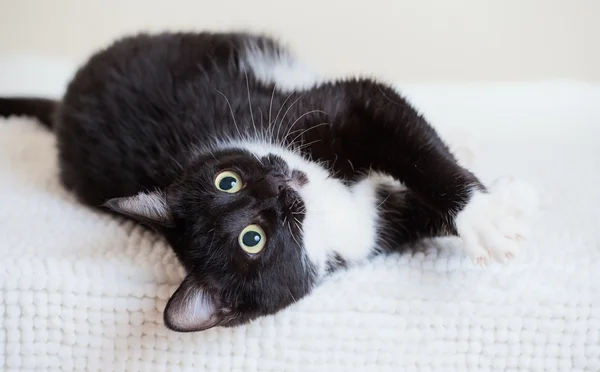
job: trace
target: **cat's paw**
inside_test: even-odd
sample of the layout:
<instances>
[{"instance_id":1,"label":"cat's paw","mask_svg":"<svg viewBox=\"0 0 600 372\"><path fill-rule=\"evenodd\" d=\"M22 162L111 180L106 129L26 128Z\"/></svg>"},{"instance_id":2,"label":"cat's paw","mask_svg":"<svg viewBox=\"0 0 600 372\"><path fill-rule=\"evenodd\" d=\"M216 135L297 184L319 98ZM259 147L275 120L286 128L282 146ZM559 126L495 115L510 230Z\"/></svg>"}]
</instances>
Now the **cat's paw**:
<instances>
[{"instance_id":1,"label":"cat's paw","mask_svg":"<svg viewBox=\"0 0 600 372\"><path fill-rule=\"evenodd\" d=\"M512 178L500 178L488 188L488 193L476 192L461 212L456 215L455 222L458 234L462 238L466 252L477 265L486 266L493 260L505 262L515 258L520 252L519 242L528 236L529 218L537 208L538 198L534 188L526 182Z\"/></svg>"}]
</instances>

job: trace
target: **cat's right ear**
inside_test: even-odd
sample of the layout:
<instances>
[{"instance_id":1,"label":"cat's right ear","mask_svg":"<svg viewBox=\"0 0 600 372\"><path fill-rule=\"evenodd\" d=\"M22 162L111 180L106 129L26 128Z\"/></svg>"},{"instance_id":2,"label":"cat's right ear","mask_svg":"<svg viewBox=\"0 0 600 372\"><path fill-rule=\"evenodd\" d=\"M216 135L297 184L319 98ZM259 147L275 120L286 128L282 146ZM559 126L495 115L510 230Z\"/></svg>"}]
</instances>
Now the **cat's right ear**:
<instances>
[{"instance_id":1,"label":"cat's right ear","mask_svg":"<svg viewBox=\"0 0 600 372\"><path fill-rule=\"evenodd\" d=\"M134 196L128 197L113 198L104 203L105 206L120 214L127 216L141 223L147 224L156 227L173 227L173 219L171 215L171 211L167 203L164 192L157 191L153 192L141 192Z\"/></svg>"},{"instance_id":2,"label":"cat's right ear","mask_svg":"<svg viewBox=\"0 0 600 372\"><path fill-rule=\"evenodd\" d=\"M168 301L164 311L164 322L167 328L180 332L194 332L206 330L221 324L224 318L214 295L210 293L198 283L192 274L188 274L181 284Z\"/></svg>"}]
</instances>

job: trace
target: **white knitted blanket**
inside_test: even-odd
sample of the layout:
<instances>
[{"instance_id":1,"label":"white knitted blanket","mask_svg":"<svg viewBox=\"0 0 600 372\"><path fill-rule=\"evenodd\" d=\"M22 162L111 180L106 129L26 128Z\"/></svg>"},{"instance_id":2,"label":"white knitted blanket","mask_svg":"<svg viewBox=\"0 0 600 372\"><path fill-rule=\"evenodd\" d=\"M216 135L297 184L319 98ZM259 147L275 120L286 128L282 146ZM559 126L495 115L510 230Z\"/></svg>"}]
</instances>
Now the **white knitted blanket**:
<instances>
[{"instance_id":1,"label":"white knitted blanket","mask_svg":"<svg viewBox=\"0 0 600 372\"><path fill-rule=\"evenodd\" d=\"M487 181L509 173L533 182L542 196L542 206L526 245L527 253L513 264L478 269L464 255L456 238L426 242L419 253L382 257L369 264L340 273L305 299L285 311L238 328L210 330L190 335L167 331L162 322L162 307L183 276L173 255L163 241L141 227L92 211L76 202L58 183L53 134L26 118L0 119L0 370L7 371L354 371L600 371L600 92L600 87L568 82L530 84L454 86L410 86L403 90L454 145L464 162Z\"/></svg>"}]
</instances>

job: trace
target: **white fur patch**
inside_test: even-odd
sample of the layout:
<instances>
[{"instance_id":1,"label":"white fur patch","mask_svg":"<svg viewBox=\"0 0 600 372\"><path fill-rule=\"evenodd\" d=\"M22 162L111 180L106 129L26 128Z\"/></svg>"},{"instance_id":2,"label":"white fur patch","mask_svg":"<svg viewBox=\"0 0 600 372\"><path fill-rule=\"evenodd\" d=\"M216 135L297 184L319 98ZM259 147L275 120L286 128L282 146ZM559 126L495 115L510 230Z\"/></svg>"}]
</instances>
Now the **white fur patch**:
<instances>
[{"instance_id":1,"label":"white fur patch","mask_svg":"<svg viewBox=\"0 0 600 372\"><path fill-rule=\"evenodd\" d=\"M340 180L330 177L330 172L315 162L308 161L300 155L268 143L239 141L230 145L246 149L259 157L271 154L279 156L286 161L291 170L297 169L305 173L309 182L297 190L305 205L306 212L302 227L302 237L308 258L317 268L318 274L324 274L328 258L335 252L350 263L361 261L371 253L377 240L378 209L379 203L376 192L379 186L385 184L401 188L401 184L389 176L378 173L373 173L363 180L350 187L343 184Z\"/></svg>"},{"instance_id":2,"label":"white fur patch","mask_svg":"<svg viewBox=\"0 0 600 372\"><path fill-rule=\"evenodd\" d=\"M241 65L242 70L249 70L255 77L259 81L269 84L276 84L278 90L283 92L297 90L303 90L313 87L323 80L321 76L307 64L294 56L290 51L281 49L277 50L266 50L261 46L254 43L247 42L245 52L245 58L242 58Z\"/></svg>"},{"instance_id":3,"label":"white fur patch","mask_svg":"<svg viewBox=\"0 0 600 372\"><path fill-rule=\"evenodd\" d=\"M479 265L485 266L493 259L500 262L505 262L515 258L520 252L518 241L528 236L528 218L537 206L537 195L530 185L522 181L517 181L510 178L501 178L489 187L489 193L483 193L479 191L475 191L462 211L457 214L455 221L458 234L463 239L465 252Z\"/></svg>"}]
</instances>

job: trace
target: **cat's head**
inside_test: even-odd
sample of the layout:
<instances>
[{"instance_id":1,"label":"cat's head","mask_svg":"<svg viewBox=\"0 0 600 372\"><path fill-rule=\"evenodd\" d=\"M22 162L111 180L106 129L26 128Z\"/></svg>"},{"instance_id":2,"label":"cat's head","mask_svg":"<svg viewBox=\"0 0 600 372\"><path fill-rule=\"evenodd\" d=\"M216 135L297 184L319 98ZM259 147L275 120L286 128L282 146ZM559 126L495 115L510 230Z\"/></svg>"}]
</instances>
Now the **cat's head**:
<instances>
[{"instance_id":1,"label":"cat's head","mask_svg":"<svg viewBox=\"0 0 600 372\"><path fill-rule=\"evenodd\" d=\"M166 306L164 317L166 326L176 331L200 331L216 326L232 326L245 323L257 317L274 313L306 295L314 285L317 271L306 255L302 239L302 226L305 215L305 205L298 191L310 181L304 172L291 168L280 156L270 155L258 156L246 150L230 149L204 153L190 164L181 180L164 190L142 193L132 197L112 199L106 204L112 209L161 230L170 242L188 274Z\"/></svg>"}]
</instances>

